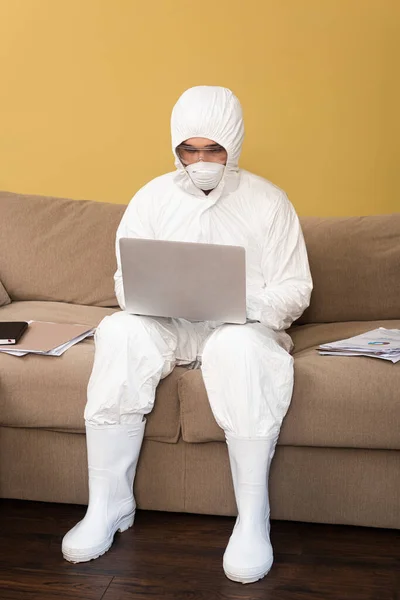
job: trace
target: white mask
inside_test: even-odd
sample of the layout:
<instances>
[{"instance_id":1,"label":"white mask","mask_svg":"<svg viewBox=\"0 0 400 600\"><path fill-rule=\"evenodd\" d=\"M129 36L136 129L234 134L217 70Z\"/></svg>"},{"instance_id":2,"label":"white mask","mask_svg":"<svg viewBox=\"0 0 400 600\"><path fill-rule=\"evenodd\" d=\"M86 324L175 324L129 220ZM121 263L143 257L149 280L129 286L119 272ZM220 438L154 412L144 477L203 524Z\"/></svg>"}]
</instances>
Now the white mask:
<instances>
[{"instance_id":1,"label":"white mask","mask_svg":"<svg viewBox=\"0 0 400 600\"><path fill-rule=\"evenodd\" d=\"M211 190L216 188L221 180L225 169L225 165L213 162L205 162L201 161L187 166L186 170L195 185L200 189L206 191Z\"/></svg>"}]
</instances>

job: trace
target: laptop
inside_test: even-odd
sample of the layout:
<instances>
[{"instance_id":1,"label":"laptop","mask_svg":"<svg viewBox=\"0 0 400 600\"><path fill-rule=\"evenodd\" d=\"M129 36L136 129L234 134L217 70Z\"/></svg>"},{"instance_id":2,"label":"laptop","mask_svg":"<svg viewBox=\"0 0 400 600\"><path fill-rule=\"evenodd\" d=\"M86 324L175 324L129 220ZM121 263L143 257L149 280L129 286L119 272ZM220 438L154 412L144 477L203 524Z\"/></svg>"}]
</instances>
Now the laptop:
<instances>
[{"instance_id":1,"label":"laptop","mask_svg":"<svg viewBox=\"0 0 400 600\"><path fill-rule=\"evenodd\" d=\"M119 241L126 310L131 313L140 315L181 318L192 321L217 321L242 324L246 322L246 278L245 251L243 247L235 246L128 238L121 238Z\"/></svg>"}]
</instances>

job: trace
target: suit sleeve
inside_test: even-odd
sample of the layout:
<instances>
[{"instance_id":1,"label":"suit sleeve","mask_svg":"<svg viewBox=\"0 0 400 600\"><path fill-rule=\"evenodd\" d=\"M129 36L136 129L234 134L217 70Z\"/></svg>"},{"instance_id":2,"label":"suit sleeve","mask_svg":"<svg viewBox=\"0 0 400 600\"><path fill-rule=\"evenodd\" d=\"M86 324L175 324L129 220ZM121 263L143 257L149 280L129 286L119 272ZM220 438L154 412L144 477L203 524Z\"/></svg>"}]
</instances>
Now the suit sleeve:
<instances>
[{"instance_id":1,"label":"suit sleeve","mask_svg":"<svg viewBox=\"0 0 400 600\"><path fill-rule=\"evenodd\" d=\"M115 246L117 263L117 269L114 275L115 292L118 303L122 310L126 308L124 293L121 266L119 243L120 238L131 238L154 239L154 230L151 221L152 211L151 204L151 199L143 188L131 200L124 214L116 233L116 242Z\"/></svg>"},{"instance_id":2,"label":"suit sleeve","mask_svg":"<svg viewBox=\"0 0 400 600\"><path fill-rule=\"evenodd\" d=\"M275 330L283 330L288 328L304 311L309 306L312 287L312 282L305 243L299 220L293 207L286 195L282 192L269 225L267 226L262 253L262 271L265 284L261 290L248 290L247 313L248 318L259 322Z\"/></svg>"}]
</instances>

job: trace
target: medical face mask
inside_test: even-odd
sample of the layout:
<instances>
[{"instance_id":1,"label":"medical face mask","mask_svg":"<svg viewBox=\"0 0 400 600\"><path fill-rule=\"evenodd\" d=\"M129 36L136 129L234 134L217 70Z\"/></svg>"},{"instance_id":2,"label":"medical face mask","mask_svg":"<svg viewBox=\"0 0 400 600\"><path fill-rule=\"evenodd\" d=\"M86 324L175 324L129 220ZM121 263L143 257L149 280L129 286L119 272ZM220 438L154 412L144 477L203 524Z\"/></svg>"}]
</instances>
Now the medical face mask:
<instances>
[{"instance_id":1,"label":"medical face mask","mask_svg":"<svg viewBox=\"0 0 400 600\"><path fill-rule=\"evenodd\" d=\"M216 188L221 180L225 169L225 165L213 162L205 162L201 161L187 166L186 170L195 185L201 190L208 191Z\"/></svg>"}]
</instances>

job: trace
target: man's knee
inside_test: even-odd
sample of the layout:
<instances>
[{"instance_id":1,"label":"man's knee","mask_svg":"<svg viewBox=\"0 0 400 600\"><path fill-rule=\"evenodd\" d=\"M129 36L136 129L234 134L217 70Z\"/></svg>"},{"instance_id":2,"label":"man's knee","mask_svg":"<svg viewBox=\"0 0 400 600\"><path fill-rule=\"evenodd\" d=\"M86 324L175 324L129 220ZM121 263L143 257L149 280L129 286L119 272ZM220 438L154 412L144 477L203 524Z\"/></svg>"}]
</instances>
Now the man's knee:
<instances>
[{"instance_id":1,"label":"man's knee","mask_svg":"<svg viewBox=\"0 0 400 600\"><path fill-rule=\"evenodd\" d=\"M254 327L250 324L244 325L229 324L223 326L210 337L205 346L202 358L206 360L222 353L229 356L253 355L255 361L258 358L264 362L266 355L273 354L277 360L279 356L284 362L290 362L291 358L287 351L279 341L279 334L266 328Z\"/></svg>"},{"instance_id":2,"label":"man's knee","mask_svg":"<svg viewBox=\"0 0 400 600\"><path fill-rule=\"evenodd\" d=\"M223 326L213 333L207 342L204 349L203 358L210 357L220 353L234 355L242 353L255 351L260 342L255 331L242 325L228 324Z\"/></svg>"},{"instance_id":3,"label":"man's knee","mask_svg":"<svg viewBox=\"0 0 400 600\"><path fill-rule=\"evenodd\" d=\"M146 329L145 325L146 321L146 317L142 317L137 315L133 315L124 311L120 311L108 316L107 316L101 321L96 330L95 339L96 343L105 341L108 345L114 341L119 343L126 337L138 334L145 333Z\"/></svg>"},{"instance_id":4,"label":"man's knee","mask_svg":"<svg viewBox=\"0 0 400 600\"><path fill-rule=\"evenodd\" d=\"M106 338L114 335L121 332L125 329L127 313L121 311L105 317L99 324L96 330L96 337L99 338L99 337Z\"/></svg>"}]
</instances>

